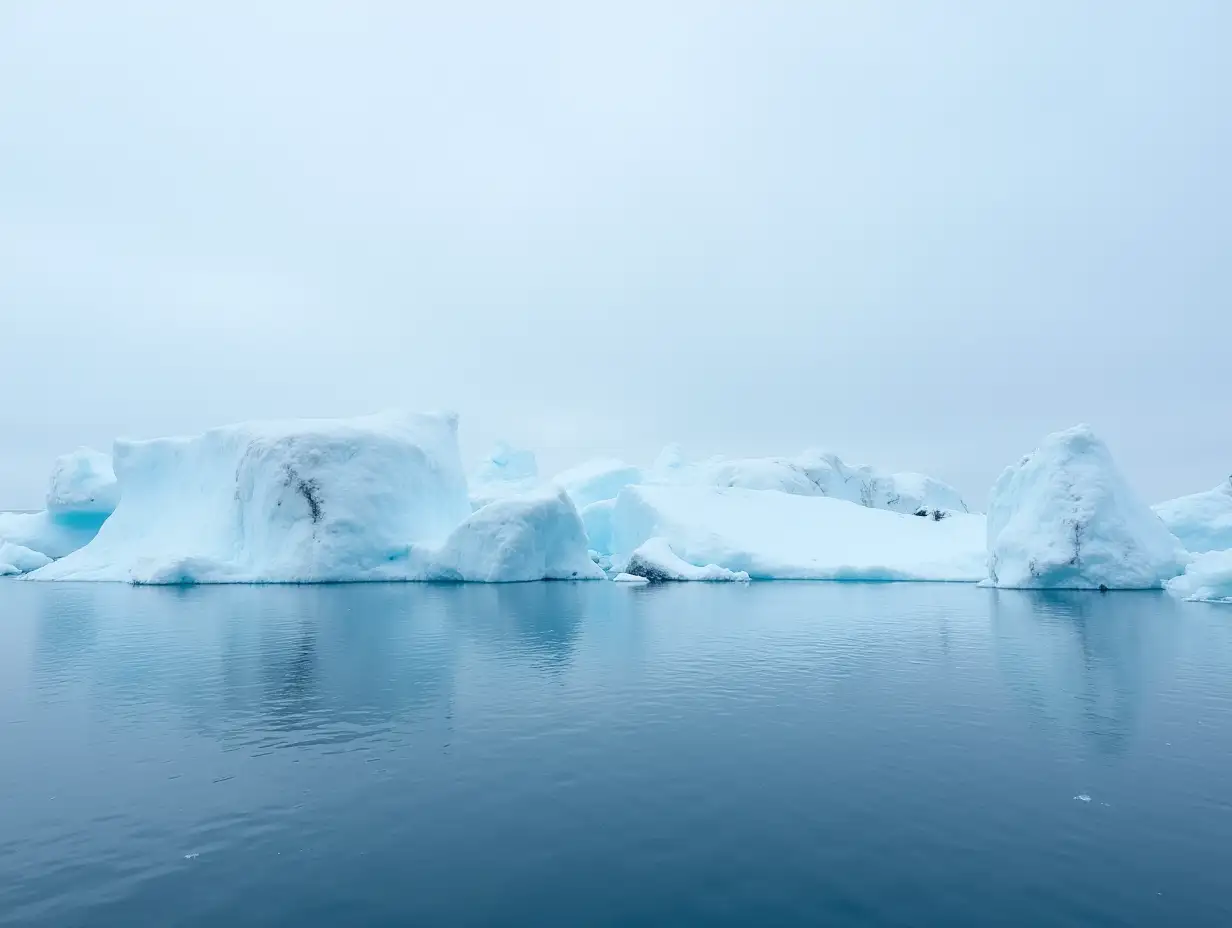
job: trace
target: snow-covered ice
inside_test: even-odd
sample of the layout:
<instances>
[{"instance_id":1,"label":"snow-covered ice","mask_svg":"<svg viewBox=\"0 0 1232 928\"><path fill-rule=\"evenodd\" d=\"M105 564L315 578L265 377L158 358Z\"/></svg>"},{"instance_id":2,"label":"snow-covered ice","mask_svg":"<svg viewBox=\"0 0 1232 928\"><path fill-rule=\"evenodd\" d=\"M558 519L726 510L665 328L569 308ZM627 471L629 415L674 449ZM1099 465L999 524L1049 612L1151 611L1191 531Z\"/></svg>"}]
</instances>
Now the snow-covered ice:
<instances>
[{"instance_id":1,"label":"snow-covered ice","mask_svg":"<svg viewBox=\"0 0 1232 928\"><path fill-rule=\"evenodd\" d=\"M1189 564L1183 574L1168 581L1166 585L1169 592L1185 600L1227 603L1232 603L1232 549L1197 554Z\"/></svg>"},{"instance_id":2,"label":"snow-covered ice","mask_svg":"<svg viewBox=\"0 0 1232 928\"><path fill-rule=\"evenodd\" d=\"M685 561L675 554L666 539L655 536L635 549L628 558L621 576L640 577L652 582L675 581L715 581L746 582L750 579L748 573L732 571L714 564L696 566Z\"/></svg>"},{"instance_id":3,"label":"snow-covered ice","mask_svg":"<svg viewBox=\"0 0 1232 928\"><path fill-rule=\"evenodd\" d=\"M46 501L47 510L52 516L67 517L95 517L104 519L114 511L119 499L119 491L110 456L89 448L83 447L56 459L52 470Z\"/></svg>"},{"instance_id":4,"label":"snow-covered ice","mask_svg":"<svg viewBox=\"0 0 1232 928\"><path fill-rule=\"evenodd\" d=\"M643 479L642 469L616 459L601 458L588 461L557 474L551 482L566 491L580 512L595 502L614 499L624 487L641 483Z\"/></svg>"},{"instance_id":5,"label":"snow-covered ice","mask_svg":"<svg viewBox=\"0 0 1232 928\"><path fill-rule=\"evenodd\" d=\"M411 547L406 578L414 580L443 581L506 582L538 580L580 580L605 579L604 571L591 560L582 523L570 498L559 488L546 488L523 495L497 500L476 511L452 531L442 546L420 545Z\"/></svg>"},{"instance_id":6,"label":"snow-covered ice","mask_svg":"<svg viewBox=\"0 0 1232 928\"><path fill-rule=\"evenodd\" d=\"M88 543L115 508L118 498L118 489L110 456L84 447L55 459L50 477L45 510L37 512L0 512L0 542L35 553L45 560L63 557ZM44 565L31 557L14 555L12 559L0 562L9 568L6 573L24 572Z\"/></svg>"},{"instance_id":7,"label":"snow-covered ice","mask_svg":"<svg viewBox=\"0 0 1232 928\"><path fill-rule=\"evenodd\" d=\"M23 546L6 541L0 541L0 576L6 576L25 573L40 568L51 562L51 558L39 552Z\"/></svg>"},{"instance_id":8,"label":"snow-covered ice","mask_svg":"<svg viewBox=\"0 0 1232 928\"><path fill-rule=\"evenodd\" d=\"M1232 476L1225 481L1213 489L1156 504L1153 508L1168 528L1192 554L1232 549Z\"/></svg>"},{"instance_id":9,"label":"snow-covered ice","mask_svg":"<svg viewBox=\"0 0 1232 928\"><path fill-rule=\"evenodd\" d=\"M822 496L851 501L867 507L906 513L928 510L967 512L968 508L958 491L941 481L919 473L886 473L869 466L850 466L835 454L811 449L796 456L733 459L718 457L695 463L686 463L678 445L664 448L650 474L648 482L655 483L778 491L794 495Z\"/></svg>"},{"instance_id":10,"label":"snow-covered ice","mask_svg":"<svg viewBox=\"0 0 1232 928\"><path fill-rule=\"evenodd\" d=\"M992 489L987 520L988 573L992 584L1000 587L1051 589L1157 589L1182 570L1187 557L1180 544L1156 514L1138 498L1120 474L1106 445L1085 424L1047 436L1040 448L1005 470Z\"/></svg>"},{"instance_id":11,"label":"snow-covered ice","mask_svg":"<svg viewBox=\"0 0 1232 928\"><path fill-rule=\"evenodd\" d=\"M536 457L532 451L515 448L504 442L499 442L474 470L469 479L469 492L472 508L476 510L495 500L528 492L539 486L540 482Z\"/></svg>"},{"instance_id":12,"label":"snow-covered ice","mask_svg":"<svg viewBox=\"0 0 1232 928\"><path fill-rule=\"evenodd\" d=\"M984 517L955 513L939 520L870 508L846 500L740 488L647 485L628 487L618 496L611 522L615 564L623 569L634 552L651 539L662 539L675 557L700 569L713 565L757 579L980 581L985 577Z\"/></svg>"},{"instance_id":13,"label":"snow-covered ice","mask_svg":"<svg viewBox=\"0 0 1232 928\"><path fill-rule=\"evenodd\" d=\"M458 453L455 416L390 413L354 419L251 423L221 427L193 437L116 442L113 456L121 501L92 542L30 575L39 580L110 580L152 583L221 582L300 582L396 578L404 573L408 544L441 542L471 512Z\"/></svg>"}]
</instances>

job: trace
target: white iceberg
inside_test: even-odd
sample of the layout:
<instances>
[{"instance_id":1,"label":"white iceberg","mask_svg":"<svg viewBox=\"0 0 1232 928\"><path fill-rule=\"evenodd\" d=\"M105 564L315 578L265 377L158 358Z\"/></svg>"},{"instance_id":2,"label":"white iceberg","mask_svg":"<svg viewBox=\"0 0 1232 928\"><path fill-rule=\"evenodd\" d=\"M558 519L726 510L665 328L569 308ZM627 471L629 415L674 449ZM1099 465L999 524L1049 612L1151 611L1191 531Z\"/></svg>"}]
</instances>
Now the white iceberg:
<instances>
[{"instance_id":1,"label":"white iceberg","mask_svg":"<svg viewBox=\"0 0 1232 928\"><path fill-rule=\"evenodd\" d=\"M428 545L411 546L406 579L433 581L509 582L540 580L592 580L605 578L604 571L591 560L582 523L570 498L561 489L543 489L528 494L497 500L476 511L458 526L438 548Z\"/></svg>"},{"instance_id":2,"label":"white iceberg","mask_svg":"<svg viewBox=\"0 0 1232 928\"><path fill-rule=\"evenodd\" d=\"M46 496L46 509L38 512L0 512L0 542L33 552L46 559L60 558L88 544L117 505L119 492L110 456L84 447L55 459ZM9 573L36 569L28 566L18 571L16 561L8 561ZM42 565L27 557L20 557L20 563Z\"/></svg>"},{"instance_id":3,"label":"white iceberg","mask_svg":"<svg viewBox=\"0 0 1232 928\"><path fill-rule=\"evenodd\" d=\"M601 458L588 461L560 473L553 478L552 483L565 490L579 511L596 502L614 499L624 487L641 483L643 479L642 469L616 459Z\"/></svg>"},{"instance_id":4,"label":"white iceberg","mask_svg":"<svg viewBox=\"0 0 1232 928\"><path fill-rule=\"evenodd\" d=\"M613 564L624 570L635 551L653 539L661 539L674 557L697 568L718 567L756 579L979 581L985 578L985 521L980 515L952 514L935 519L870 508L849 501L817 496L794 495L778 491L694 486L629 486L618 496L612 515Z\"/></svg>"},{"instance_id":5,"label":"white iceberg","mask_svg":"<svg viewBox=\"0 0 1232 928\"><path fill-rule=\"evenodd\" d=\"M1168 581L1166 587L1170 593L1187 600L1226 603L1232 603L1232 550L1222 550L1198 554L1187 567L1183 574Z\"/></svg>"},{"instance_id":6,"label":"white iceberg","mask_svg":"<svg viewBox=\"0 0 1232 928\"><path fill-rule=\"evenodd\" d=\"M1182 497L1157 504L1152 508L1167 527L1192 554L1232 549L1232 476L1214 489Z\"/></svg>"},{"instance_id":7,"label":"white iceberg","mask_svg":"<svg viewBox=\"0 0 1232 928\"><path fill-rule=\"evenodd\" d=\"M665 538L655 537L645 542L633 551L618 578L640 577L649 582L678 581L715 581L746 582L750 579L748 573L741 571L735 572L711 563L700 567L689 563L676 555Z\"/></svg>"},{"instance_id":8,"label":"white iceberg","mask_svg":"<svg viewBox=\"0 0 1232 928\"><path fill-rule=\"evenodd\" d=\"M490 454L481 461L469 479L469 492L472 509L477 510L495 500L532 491L541 484L536 457L532 451L515 448L505 442L498 442Z\"/></svg>"},{"instance_id":9,"label":"white iceberg","mask_svg":"<svg viewBox=\"0 0 1232 928\"><path fill-rule=\"evenodd\" d=\"M612 550L612 515L616 502L615 498L594 502L581 509L580 514L589 542L590 548L600 555L610 555Z\"/></svg>"},{"instance_id":10,"label":"white iceberg","mask_svg":"<svg viewBox=\"0 0 1232 928\"><path fill-rule=\"evenodd\" d=\"M116 442L113 458L120 491L119 505L88 545L29 575L38 580L109 580L145 583L232 582L302 582L395 579L405 576L408 544L440 542L471 513L457 448L455 416L390 413L354 419L251 423L217 428L195 437Z\"/></svg>"},{"instance_id":11,"label":"white iceberg","mask_svg":"<svg viewBox=\"0 0 1232 928\"><path fill-rule=\"evenodd\" d=\"M990 582L997 587L1051 589L1156 589L1182 571L1187 555L1159 517L1137 497L1118 471L1105 444L1085 425L1049 435L1037 450L1005 470L992 489L987 521L988 570Z\"/></svg>"},{"instance_id":12,"label":"white iceberg","mask_svg":"<svg viewBox=\"0 0 1232 928\"><path fill-rule=\"evenodd\" d=\"M867 507L912 514L922 511L969 512L966 503L954 488L934 478L915 473L885 473L868 466L850 466L833 453L811 450L794 457L775 457L732 459L715 457L703 462L686 463L677 444L664 448L651 471L648 482L654 483L777 491L794 495L830 497L854 502Z\"/></svg>"},{"instance_id":13,"label":"white iceberg","mask_svg":"<svg viewBox=\"0 0 1232 928\"><path fill-rule=\"evenodd\" d=\"M52 469L46 501L47 513L59 517L75 517L104 519L113 512L119 502L119 490L110 455L82 446L75 451L57 458Z\"/></svg>"},{"instance_id":14,"label":"white iceberg","mask_svg":"<svg viewBox=\"0 0 1232 928\"><path fill-rule=\"evenodd\" d=\"M6 541L0 541L0 576L7 576L25 573L39 568L51 563L51 558L29 548Z\"/></svg>"}]
</instances>

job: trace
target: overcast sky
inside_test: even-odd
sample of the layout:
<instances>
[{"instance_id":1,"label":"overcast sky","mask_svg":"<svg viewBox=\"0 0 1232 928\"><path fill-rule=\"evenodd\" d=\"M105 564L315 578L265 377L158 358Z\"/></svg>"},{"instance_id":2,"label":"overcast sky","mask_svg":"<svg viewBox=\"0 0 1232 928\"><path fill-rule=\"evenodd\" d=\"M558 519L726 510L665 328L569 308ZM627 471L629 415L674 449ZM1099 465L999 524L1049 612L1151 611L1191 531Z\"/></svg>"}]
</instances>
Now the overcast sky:
<instances>
[{"instance_id":1,"label":"overcast sky","mask_svg":"<svg viewBox=\"0 0 1232 928\"><path fill-rule=\"evenodd\" d=\"M1232 4L1224 2L840 2L457 3L357 2L0 2L0 507L38 507L51 458L80 444L181 433L245 418L357 414L392 407L457 409L468 461L500 437L537 451L545 471L602 452L647 462L670 440L696 455L789 453L820 445L856 461L927 472L952 482L980 506L999 470L1057 428L1088 420L1150 500L1208 488L1232 472Z\"/></svg>"}]
</instances>

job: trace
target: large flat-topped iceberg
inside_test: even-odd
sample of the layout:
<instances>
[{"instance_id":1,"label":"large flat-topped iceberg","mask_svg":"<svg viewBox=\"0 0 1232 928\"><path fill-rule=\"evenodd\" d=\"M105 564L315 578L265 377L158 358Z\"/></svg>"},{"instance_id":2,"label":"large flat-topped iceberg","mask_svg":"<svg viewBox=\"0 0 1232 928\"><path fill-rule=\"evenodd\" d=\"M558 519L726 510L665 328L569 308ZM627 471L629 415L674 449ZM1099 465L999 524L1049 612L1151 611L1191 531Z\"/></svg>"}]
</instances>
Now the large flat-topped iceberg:
<instances>
[{"instance_id":1,"label":"large flat-topped iceberg","mask_svg":"<svg viewBox=\"0 0 1232 928\"><path fill-rule=\"evenodd\" d=\"M1169 529L1191 553L1199 553L1232 549L1232 476L1214 489L1182 497L1155 505L1153 509Z\"/></svg>"},{"instance_id":2,"label":"large flat-topped iceberg","mask_svg":"<svg viewBox=\"0 0 1232 928\"><path fill-rule=\"evenodd\" d=\"M304 582L402 578L410 543L439 543L471 513L457 447L456 416L390 413L354 419L251 423L217 428L195 437L116 442L113 458L120 489L120 503L88 545L30 575L39 580L110 580L146 583L227 582Z\"/></svg>"},{"instance_id":3,"label":"large flat-topped iceberg","mask_svg":"<svg viewBox=\"0 0 1232 928\"><path fill-rule=\"evenodd\" d=\"M1157 589L1182 571L1187 557L1180 544L1156 514L1138 498L1120 474L1106 445L1085 425L1047 436L1040 448L1005 470L992 489L987 522L989 579L1000 587L1050 589Z\"/></svg>"},{"instance_id":4,"label":"large flat-topped iceberg","mask_svg":"<svg viewBox=\"0 0 1232 928\"><path fill-rule=\"evenodd\" d=\"M849 501L817 496L794 495L777 491L691 486L634 486L621 491L612 513L611 532L615 564L623 569L637 550L654 554L655 563L668 561L665 553L703 571L713 567L759 579L979 581L985 578L984 518L978 515L952 514L939 519L869 508ZM683 577L690 573L677 567L674 571ZM644 548L653 538L662 540ZM709 570L707 578L720 576Z\"/></svg>"}]
</instances>

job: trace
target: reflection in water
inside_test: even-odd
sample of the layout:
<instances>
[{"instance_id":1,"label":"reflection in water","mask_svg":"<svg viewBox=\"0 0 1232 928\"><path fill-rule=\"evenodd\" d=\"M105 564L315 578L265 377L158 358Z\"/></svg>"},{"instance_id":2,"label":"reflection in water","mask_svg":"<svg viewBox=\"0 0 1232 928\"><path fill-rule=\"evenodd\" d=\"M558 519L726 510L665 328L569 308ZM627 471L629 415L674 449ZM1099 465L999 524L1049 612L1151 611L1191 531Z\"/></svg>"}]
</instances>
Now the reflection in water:
<instances>
[{"instance_id":1,"label":"reflection in water","mask_svg":"<svg viewBox=\"0 0 1232 928\"><path fill-rule=\"evenodd\" d=\"M1226 610L1181 607L1165 596L1009 593L942 584L770 584L625 588L618 584L402 585L164 589L0 583L0 652L13 670L0 685L0 925L539 924L1232 924L1220 855L1227 843L1226 755L1232 729L1227 670L1232 642Z\"/></svg>"},{"instance_id":2,"label":"reflection in water","mask_svg":"<svg viewBox=\"0 0 1232 928\"><path fill-rule=\"evenodd\" d=\"M1095 594L1090 592L1001 590L992 592L991 623L998 662L1006 684L1037 719L1068 734L1076 734L1101 754L1124 754L1138 725L1144 695L1169 649L1168 621L1160 621L1160 612L1175 620L1176 603L1162 593Z\"/></svg>"}]
</instances>

